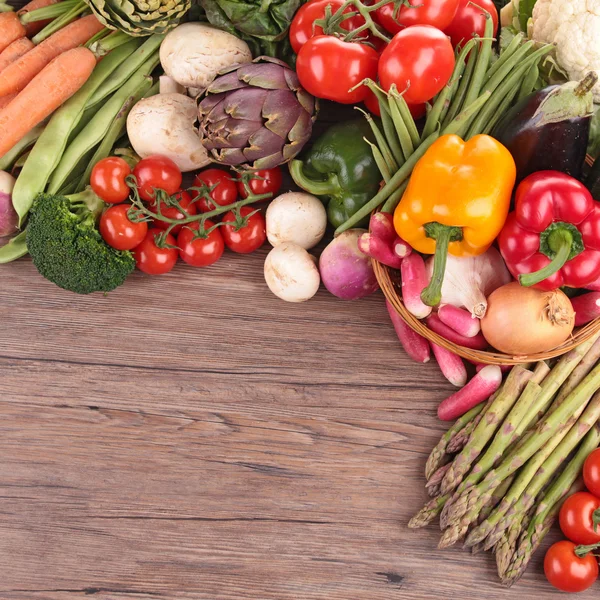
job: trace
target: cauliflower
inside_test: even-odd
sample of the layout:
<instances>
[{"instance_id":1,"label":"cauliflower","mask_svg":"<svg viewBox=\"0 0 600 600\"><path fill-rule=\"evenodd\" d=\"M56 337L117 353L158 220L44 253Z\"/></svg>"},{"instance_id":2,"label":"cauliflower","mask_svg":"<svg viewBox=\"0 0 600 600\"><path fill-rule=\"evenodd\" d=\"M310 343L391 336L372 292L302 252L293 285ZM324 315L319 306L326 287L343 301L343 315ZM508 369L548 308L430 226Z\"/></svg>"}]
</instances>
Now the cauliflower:
<instances>
[{"instance_id":1,"label":"cauliflower","mask_svg":"<svg viewBox=\"0 0 600 600\"><path fill-rule=\"evenodd\" d=\"M600 76L600 0L537 0L533 10L533 25L532 36L534 40L545 43L554 43L556 47L556 58L559 64L567 73L571 80L580 80L590 71L596 71ZM594 100L600 103L600 82L593 88Z\"/></svg>"}]
</instances>

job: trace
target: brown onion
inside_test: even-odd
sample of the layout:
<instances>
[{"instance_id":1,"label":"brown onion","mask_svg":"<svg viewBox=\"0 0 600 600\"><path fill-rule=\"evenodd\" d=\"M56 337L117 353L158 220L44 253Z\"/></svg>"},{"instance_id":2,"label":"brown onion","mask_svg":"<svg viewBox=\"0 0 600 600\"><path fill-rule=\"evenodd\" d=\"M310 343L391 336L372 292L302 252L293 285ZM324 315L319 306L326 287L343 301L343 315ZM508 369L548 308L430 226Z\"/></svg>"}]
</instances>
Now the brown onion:
<instances>
[{"instance_id":1,"label":"brown onion","mask_svg":"<svg viewBox=\"0 0 600 600\"><path fill-rule=\"evenodd\" d=\"M548 351L555 348L567 340L573 330L575 314L569 299L561 290L546 291L521 286L518 282L512 282L497 289L487 298L488 304L487 312L481 322L482 333L490 344L498 350L508 354L520 356Z\"/></svg>"}]
</instances>

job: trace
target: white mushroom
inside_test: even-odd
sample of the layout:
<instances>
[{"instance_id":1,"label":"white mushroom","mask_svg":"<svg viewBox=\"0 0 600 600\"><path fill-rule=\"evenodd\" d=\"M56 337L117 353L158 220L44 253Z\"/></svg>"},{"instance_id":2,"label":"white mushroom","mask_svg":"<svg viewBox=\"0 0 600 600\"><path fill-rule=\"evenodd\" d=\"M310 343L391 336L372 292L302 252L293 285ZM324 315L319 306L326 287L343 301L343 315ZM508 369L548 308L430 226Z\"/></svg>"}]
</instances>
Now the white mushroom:
<instances>
[{"instance_id":1,"label":"white mushroom","mask_svg":"<svg viewBox=\"0 0 600 600\"><path fill-rule=\"evenodd\" d=\"M199 136L198 131L194 124L197 117L196 102L183 94L171 93L155 95L141 100L131 109L127 119L127 134L135 152L143 158L155 154L159 154L171 158L183 172L196 170L205 166L211 162Z\"/></svg>"},{"instance_id":2,"label":"white mushroom","mask_svg":"<svg viewBox=\"0 0 600 600\"><path fill-rule=\"evenodd\" d=\"M252 59L252 55L246 42L226 32L198 22L189 22L178 26L168 33L160 46L160 58L162 66L166 74L180 84L187 88L206 88L220 70L235 64L249 63Z\"/></svg>"},{"instance_id":3,"label":"white mushroom","mask_svg":"<svg viewBox=\"0 0 600 600\"><path fill-rule=\"evenodd\" d=\"M317 245L324 236L327 224L327 215L323 203L313 195L302 192L288 192L277 197L269 206L266 212L266 230L268 239L272 246L276 246L284 242L293 242L305 249L309 249Z\"/></svg>"}]
</instances>

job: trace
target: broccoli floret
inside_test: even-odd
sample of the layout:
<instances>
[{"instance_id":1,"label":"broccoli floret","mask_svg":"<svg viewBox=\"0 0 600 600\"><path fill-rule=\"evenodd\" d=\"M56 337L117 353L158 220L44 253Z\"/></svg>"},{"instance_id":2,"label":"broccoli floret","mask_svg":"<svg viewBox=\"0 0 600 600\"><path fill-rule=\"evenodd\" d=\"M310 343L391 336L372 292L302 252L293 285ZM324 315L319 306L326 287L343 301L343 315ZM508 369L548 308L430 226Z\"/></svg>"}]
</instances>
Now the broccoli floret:
<instances>
[{"instance_id":1,"label":"broccoli floret","mask_svg":"<svg viewBox=\"0 0 600 600\"><path fill-rule=\"evenodd\" d=\"M131 252L118 251L107 245L102 238L96 226L96 221L103 207L102 202L91 190L70 196L51 195L42 193L37 196L30 212L27 230L27 247L35 266L44 277L62 288L80 294L87 294L97 291L108 292L123 284L126 278L134 269L135 261Z\"/></svg>"}]
</instances>

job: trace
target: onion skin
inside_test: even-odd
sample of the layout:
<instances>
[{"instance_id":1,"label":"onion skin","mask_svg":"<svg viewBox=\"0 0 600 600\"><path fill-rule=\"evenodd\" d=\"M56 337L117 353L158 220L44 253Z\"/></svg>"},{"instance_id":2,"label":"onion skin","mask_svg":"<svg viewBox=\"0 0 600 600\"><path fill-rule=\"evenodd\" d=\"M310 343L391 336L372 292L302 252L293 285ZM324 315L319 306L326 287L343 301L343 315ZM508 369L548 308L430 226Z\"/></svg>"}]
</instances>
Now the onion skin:
<instances>
[{"instance_id":1,"label":"onion skin","mask_svg":"<svg viewBox=\"0 0 600 600\"><path fill-rule=\"evenodd\" d=\"M549 351L555 348L567 340L571 334L575 323L575 314L569 298L560 290L548 291L523 287L517 282L512 282L497 289L488 298L488 308L485 316L481 321L482 333L490 344L498 350L507 354L519 356Z\"/></svg>"}]
</instances>

